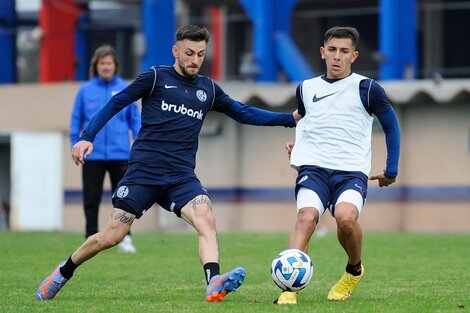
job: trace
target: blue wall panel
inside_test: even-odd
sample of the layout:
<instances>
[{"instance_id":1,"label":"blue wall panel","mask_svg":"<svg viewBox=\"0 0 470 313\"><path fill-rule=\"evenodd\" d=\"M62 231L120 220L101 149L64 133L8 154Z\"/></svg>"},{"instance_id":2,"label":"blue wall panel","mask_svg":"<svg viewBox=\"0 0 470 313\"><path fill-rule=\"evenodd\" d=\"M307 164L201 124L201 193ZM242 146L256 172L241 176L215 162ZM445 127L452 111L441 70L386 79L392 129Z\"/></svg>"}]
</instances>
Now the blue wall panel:
<instances>
[{"instance_id":1,"label":"blue wall panel","mask_svg":"<svg viewBox=\"0 0 470 313\"><path fill-rule=\"evenodd\" d=\"M1 0L0 3L0 84L16 83L16 23L15 0Z\"/></svg>"}]
</instances>

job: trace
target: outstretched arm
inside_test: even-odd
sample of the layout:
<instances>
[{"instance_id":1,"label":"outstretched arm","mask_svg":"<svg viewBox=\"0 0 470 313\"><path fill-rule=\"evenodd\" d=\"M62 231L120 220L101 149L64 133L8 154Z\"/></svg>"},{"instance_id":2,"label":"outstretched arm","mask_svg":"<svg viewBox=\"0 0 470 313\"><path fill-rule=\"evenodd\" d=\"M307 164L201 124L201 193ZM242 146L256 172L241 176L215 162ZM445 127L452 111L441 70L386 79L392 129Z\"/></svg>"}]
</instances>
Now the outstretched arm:
<instances>
[{"instance_id":1,"label":"outstretched arm","mask_svg":"<svg viewBox=\"0 0 470 313\"><path fill-rule=\"evenodd\" d=\"M252 106L244 104L229 97L217 84L213 82L214 90L214 102L212 110L223 113L240 123L259 126L277 126L294 127L300 118L298 115L297 110L292 113L282 113L265 110Z\"/></svg>"},{"instance_id":2,"label":"outstretched arm","mask_svg":"<svg viewBox=\"0 0 470 313\"><path fill-rule=\"evenodd\" d=\"M231 99L231 105L226 106L219 111L240 123L258 126L276 126L295 127L296 123L294 112L292 113L281 113L260 109L254 106L246 105L232 99Z\"/></svg>"}]
</instances>

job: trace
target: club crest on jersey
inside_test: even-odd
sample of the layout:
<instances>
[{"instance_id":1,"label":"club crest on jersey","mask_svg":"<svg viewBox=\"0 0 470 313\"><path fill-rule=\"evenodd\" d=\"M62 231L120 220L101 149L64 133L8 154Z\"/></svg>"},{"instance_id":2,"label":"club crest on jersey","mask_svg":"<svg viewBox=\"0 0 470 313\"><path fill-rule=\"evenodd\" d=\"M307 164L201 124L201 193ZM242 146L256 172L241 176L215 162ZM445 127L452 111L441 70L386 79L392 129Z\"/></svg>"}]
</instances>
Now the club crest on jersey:
<instances>
[{"instance_id":1,"label":"club crest on jersey","mask_svg":"<svg viewBox=\"0 0 470 313\"><path fill-rule=\"evenodd\" d=\"M205 92L202 90L197 90L196 95L197 97L201 102L205 102L207 100L207 96Z\"/></svg>"},{"instance_id":2,"label":"club crest on jersey","mask_svg":"<svg viewBox=\"0 0 470 313\"><path fill-rule=\"evenodd\" d=\"M117 190L116 195L119 198L124 198L128 195L129 191L128 187L126 186L122 186Z\"/></svg>"}]
</instances>

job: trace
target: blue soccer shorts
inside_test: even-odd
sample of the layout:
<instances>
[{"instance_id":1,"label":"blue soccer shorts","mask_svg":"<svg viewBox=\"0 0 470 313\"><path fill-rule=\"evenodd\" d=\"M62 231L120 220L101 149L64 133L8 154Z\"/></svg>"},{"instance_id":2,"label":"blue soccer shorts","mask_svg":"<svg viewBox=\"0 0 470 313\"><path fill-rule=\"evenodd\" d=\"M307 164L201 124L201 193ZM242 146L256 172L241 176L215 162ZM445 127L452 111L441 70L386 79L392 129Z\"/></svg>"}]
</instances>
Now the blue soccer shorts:
<instances>
[{"instance_id":1,"label":"blue soccer shorts","mask_svg":"<svg viewBox=\"0 0 470 313\"><path fill-rule=\"evenodd\" d=\"M321 216L327 208L334 217L335 206L339 202L349 202L355 205L360 213L365 202L367 195L368 178L363 172L351 172L347 171L333 170L316 166L303 166L299 169L295 191L297 202L297 208L299 211L302 207L313 206L318 210Z\"/></svg>"},{"instance_id":2,"label":"blue soccer shorts","mask_svg":"<svg viewBox=\"0 0 470 313\"><path fill-rule=\"evenodd\" d=\"M207 190L201 185L201 183L194 173L186 173L183 175L164 175L152 182L148 177L144 181L140 181L134 171L128 171L117 187L112 198L113 206L133 214L139 218L156 203L166 210L174 213L181 218L181 209L194 198L200 195L205 195L209 197Z\"/></svg>"}]
</instances>

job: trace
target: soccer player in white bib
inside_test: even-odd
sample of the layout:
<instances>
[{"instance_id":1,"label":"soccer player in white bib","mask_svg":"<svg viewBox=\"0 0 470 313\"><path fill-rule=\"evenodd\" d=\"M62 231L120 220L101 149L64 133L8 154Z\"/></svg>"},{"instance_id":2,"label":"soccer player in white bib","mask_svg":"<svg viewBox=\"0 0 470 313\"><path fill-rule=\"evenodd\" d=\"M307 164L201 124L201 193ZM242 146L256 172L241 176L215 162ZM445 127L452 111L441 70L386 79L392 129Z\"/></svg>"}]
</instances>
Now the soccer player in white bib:
<instances>
[{"instance_id":1,"label":"soccer player in white bib","mask_svg":"<svg viewBox=\"0 0 470 313\"><path fill-rule=\"evenodd\" d=\"M302 117L297 125L295 143L287 143L286 148L290 157L291 166L298 171L295 190L297 206L297 219L289 240L289 248L296 248L308 253L309 241L314 232L320 218L327 209L335 219L337 226L337 235L339 242L347 254L347 263L345 272L339 281L332 287L327 296L328 300L347 300L361 281L365 273L364 267L361 262L362 246L362 232L358 219L366 200L368 180L377 180L380 187L386 187L395 182L398 172L400 145L400 132L396 116L383 88L374 80L352 72L352 65L360 54L356 49L359 39L359 32L354 27L333 27L324 34L324 44L320 49L321 58L326 61L326 74L304 81L298 85L296 92L299 113ZM387 149L386 167L382 173L369 177L371 166L371 139L373 115L377 117L384 131ZM274 303L281 304L297 304L297 293L284 291Z\"/></svg>"}]
</instances>

